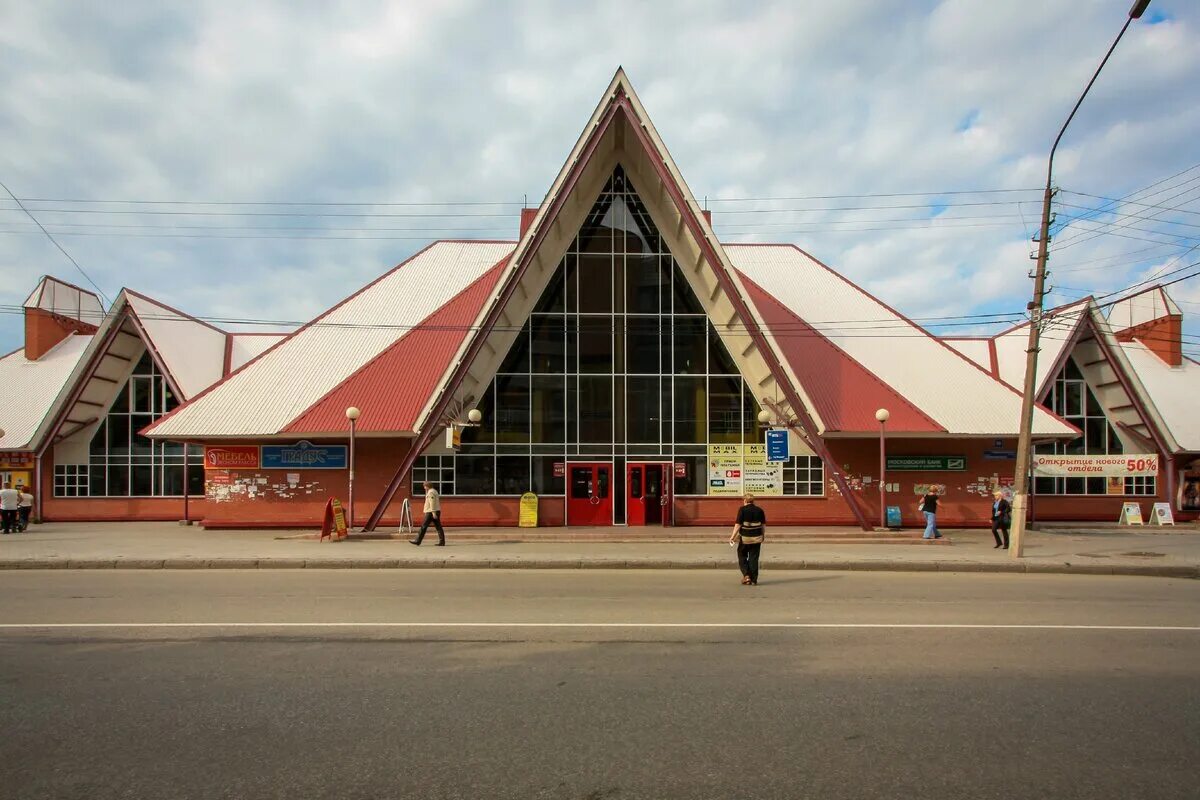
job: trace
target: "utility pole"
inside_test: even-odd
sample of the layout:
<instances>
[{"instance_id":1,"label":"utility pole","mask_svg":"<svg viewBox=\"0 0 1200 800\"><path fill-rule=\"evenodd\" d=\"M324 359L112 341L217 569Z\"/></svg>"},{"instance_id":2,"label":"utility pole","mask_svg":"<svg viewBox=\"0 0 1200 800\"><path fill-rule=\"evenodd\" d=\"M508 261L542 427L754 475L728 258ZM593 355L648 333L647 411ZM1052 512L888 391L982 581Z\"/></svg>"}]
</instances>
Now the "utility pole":
<instances>
[{"instance_id":1,"label":"utility pole","mask_svg":"<svg viewBox=\"0 0 1200 800\"><path fill-rule=\"evenodd\" d=\"M1049 155L1034 280L1033 298L1028 305L1030 320L1026 366L1016 463L1014 473L1014 493L1010 542L1011 558L1022 558L1026 519L1029 484L1033 479L1029 474L1032 452L1032 422L1037 390L1036 375L1045 288L1051 218L1051 205L1055 191L1052 186L1054 154L1066 130L1100 73L1133 20L1141 17L1151 0L1135 0L1124 25L1093 75L1055 139Z\"/></svg>"}]
</instances>

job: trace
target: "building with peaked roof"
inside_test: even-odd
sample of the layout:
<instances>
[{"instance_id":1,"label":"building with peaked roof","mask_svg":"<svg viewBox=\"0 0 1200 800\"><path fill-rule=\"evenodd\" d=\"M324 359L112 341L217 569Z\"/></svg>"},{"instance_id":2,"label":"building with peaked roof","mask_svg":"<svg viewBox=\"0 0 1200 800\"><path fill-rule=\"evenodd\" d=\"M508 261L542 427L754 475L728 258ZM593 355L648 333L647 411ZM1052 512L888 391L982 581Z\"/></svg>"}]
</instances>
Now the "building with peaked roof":
<instances>
[{"instance_id":1,"label":"building with peaked roof","mask_svg":"<svg viewBox=\"0 0 1200 800\"><path fill-rule=\"evenodd\" d=\"M1025 344L1020 326L990 339L939 339L794 245L721 244L623 72L618 70L539 207L522 211L516 241L436 241L291 334L269 338L232 334L134 292L124 290L95 330L79 363L55 400L39 452L48 519L126 519L190 517L212 527L307 526L320 524L328 497L347 497L353 472L352 517L368 527L396 524L405 502L428 480L445 495L447 522L460 525L516 525L523 493L536 494L539 524L569 526L727 524L746 493L756 494L773 524L876 524L885 505L896 506L904 524L918 524L917 498L932 487L943 495L939 517L946 525L986 525L992 489L1012 484ZM1173 398L1146 399L1149 385L1177 394L1192 378L1143 364L1147 341L1159 346L1162 314L1132 308L1117 332L1091 300L1055 311L1045 337L1034 435L1045 454L1156 453L1174 460L1194 432ZM1051 477L1037 508L1046 517L1103 518L1123 499L1166 500L1182 481L1140 475L1093 498L1091 479ZM783 432L789 452L778 460L767 459L763 427ZM887 409L887 471L881 477L878 409ZM347 408L361 411L350 438Z\"/></svg>"}]
</instances>

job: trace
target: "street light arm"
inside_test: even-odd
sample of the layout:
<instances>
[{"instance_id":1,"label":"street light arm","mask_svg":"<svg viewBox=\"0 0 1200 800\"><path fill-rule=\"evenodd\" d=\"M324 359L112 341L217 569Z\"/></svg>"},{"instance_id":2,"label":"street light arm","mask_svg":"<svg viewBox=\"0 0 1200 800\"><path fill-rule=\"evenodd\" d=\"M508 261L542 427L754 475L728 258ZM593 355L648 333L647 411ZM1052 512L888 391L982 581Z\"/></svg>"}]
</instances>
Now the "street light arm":
<instances>
[{"instance_id":1,"label":"street light arm","mask_svg":"<svg viewBox=\"0 0 1200 800\"><path fill-rule=\"evenodd\" d=\"M1145 4L1135 4L1125 24L1115 39L1086 86L1056 137L1050 152L1049 160L1052 167L1055 152L1067 128L1104 67L1131 23L1137 18L1132 14L1139 9L1144 11L1150 0L1146 0ZM1137 16L1141 15L1140 11Z\"/></svg>"}]
</instances>

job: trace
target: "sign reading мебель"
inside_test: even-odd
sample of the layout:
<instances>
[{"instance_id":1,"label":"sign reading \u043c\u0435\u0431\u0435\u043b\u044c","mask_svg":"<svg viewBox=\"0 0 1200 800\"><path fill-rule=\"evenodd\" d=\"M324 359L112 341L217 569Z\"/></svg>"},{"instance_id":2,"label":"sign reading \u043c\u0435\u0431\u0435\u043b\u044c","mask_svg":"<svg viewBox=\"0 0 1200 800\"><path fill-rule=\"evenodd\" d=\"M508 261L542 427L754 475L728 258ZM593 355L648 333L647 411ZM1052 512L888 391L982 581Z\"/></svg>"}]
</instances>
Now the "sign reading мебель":
<instances>
[{"instance_id":1,"label":"sign reading \u043c\u0435\u0431\u0435\u043b\u044c","mask_svg":"<svg viewBox=\"0 0 1200 800\"><path fill-rule=\"evenodd\" d=\"M781 496L783 492L783 462L768 461L765 445L709 445L708 450L708 496L741 496L748 493L758 496Z\"/></svg>"},{"instance_id":2,"label":"sign reading \u043c\u0435\u0431\u0435\u043b\u044c","mask_svg":"<svg viewBox=\"0 0 1200 800\"><path fill-rule=\"evenodd\" d=\"M258 446L230 445L232 446L205 446L204 467L207 470L246 469L257 469L260 465L260 455Z\"/></svg>"},{"instance_id":3,"label":"sign reading \u043c\u0435\u0431\u0435\u043b\u044c","mask_svg":"<svg viewBox=\"0 0 1200 800\"><path fill-rule=\"evenodd\" d=\"M301 441L291 445L262 445L261 450L262 469L345 469L347 465L347 445L315 445L307 441Z\"/></svg>"},{"instance_id":4,"label":"sign reading \u043c\u0435\u0431\u0435\u043b\u044c","mask_svg":"<svg viewBox=\"0 0 1200 800\"><path fill-rule=\"evenodd\" d=\"M1150 454L1098 455L1047 455L1035 454L1033 458L1034 474L1040 477L1119 477L1156 476L1159 471L1159 459L1157 455Z\"/></svg>"},{"instance_id":5,"label":"sign reading \u043c\u0435\u0431\u0435\u043b\u044c","mask_svg":"<svg viewBox=\"0 0 1200 800\"><path fill-rule=\"evenodd\" d=\"M966 456L915 456L897 455L886 457L886 470L891 471L966 471Z\"/></svg>"}]
</instances>

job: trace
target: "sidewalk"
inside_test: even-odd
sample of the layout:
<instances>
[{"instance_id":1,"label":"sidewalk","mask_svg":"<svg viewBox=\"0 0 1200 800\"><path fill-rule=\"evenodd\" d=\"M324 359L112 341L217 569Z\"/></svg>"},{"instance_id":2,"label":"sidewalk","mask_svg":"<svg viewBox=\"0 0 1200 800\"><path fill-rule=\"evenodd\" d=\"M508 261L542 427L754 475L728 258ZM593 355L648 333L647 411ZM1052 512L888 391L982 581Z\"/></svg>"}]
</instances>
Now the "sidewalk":
<instances>
[{"instance_id":1,"label":"sidewalk","mask_svg":"<svg viewBox=\"0 0 1200 800\"><path fill-rule=\"evenodd\" d=\"M436 537L417 548L400 539L355 539L334 543L301 538L303 531L211 531L169 523L51 523L31 527L29 532L0 537L0 569L196 569L340 568L667 569L735 568L735 556L726 542L727 528L693 529L689 532L712 535L709 542L512 542L527 530L470 528L471 535L494 534L485 541L456 540L467 529L448 529L448 547L433 547ZM934 547L828 542L829 529L787 528L790 538L813 537L812 543L767 543L763 551L763 569L1025 572L1133 575L1200 578L1200 530L1193 526L1136 530L1108 526L1058 527L1029 533L1023 560L1012 560L1006 551L993 549L988 531L946 529L951 545Z\"/></svg>"}]
</instances>

